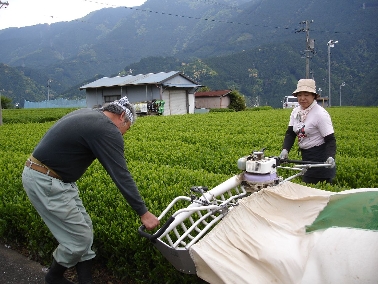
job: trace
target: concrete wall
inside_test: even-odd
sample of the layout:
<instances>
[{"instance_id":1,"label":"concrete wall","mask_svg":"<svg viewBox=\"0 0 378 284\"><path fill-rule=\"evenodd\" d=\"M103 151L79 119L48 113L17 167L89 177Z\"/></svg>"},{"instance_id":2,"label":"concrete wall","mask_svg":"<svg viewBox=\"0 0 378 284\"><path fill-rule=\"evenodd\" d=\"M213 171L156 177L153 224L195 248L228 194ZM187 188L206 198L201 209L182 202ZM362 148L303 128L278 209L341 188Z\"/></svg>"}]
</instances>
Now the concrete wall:
<instances>
[{"instance_id":1,"label":"concrete wall","mask_svg":"<svg viewBox=\"0 0 378 284\"><path fill-rule=\"evenodd\" d=\"M195 100L195 108L208 108L210 109L215 108L228 108L228 107L230 103L230 98L227 96L223 97L196 97Z\"/></svg>"}]
</instances>

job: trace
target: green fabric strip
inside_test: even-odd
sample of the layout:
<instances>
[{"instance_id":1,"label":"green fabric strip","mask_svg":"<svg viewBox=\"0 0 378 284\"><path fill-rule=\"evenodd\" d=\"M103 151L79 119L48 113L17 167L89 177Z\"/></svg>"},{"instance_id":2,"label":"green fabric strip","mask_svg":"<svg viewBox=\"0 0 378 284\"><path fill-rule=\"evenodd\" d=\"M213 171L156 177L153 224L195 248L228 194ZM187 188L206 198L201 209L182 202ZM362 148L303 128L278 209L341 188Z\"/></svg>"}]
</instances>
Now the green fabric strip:
<instances>
[{"instance_id":1,"label":"green fabric strip","mask_svg":"<svg viewBox=\"0 0 378 284\"><path fill-rule=\"evenodd\" d=\"M314 222L310 225L306 227L306 232L310 232L325 229L332 227L344 227L364 229L374 230L378 230L378 191L369 191L367 192L362 192L347 194L340 194L332 195L327 205L320 213Z\"/></svg>"}]
</instances>

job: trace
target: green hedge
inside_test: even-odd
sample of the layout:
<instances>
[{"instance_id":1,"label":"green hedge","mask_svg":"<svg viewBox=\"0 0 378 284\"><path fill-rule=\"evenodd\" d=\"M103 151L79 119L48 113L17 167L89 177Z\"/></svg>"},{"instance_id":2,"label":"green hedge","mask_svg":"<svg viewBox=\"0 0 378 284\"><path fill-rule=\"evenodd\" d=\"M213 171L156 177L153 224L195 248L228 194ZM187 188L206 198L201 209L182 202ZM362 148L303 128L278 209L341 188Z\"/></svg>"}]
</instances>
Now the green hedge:
<instances>
[{"instance_id":1,"label":"green hedge","mask_svg":"<svg viewBox=\"0 0 378 284\"><path fill-rule=\"evenodd\" d=\"M230 112L235 112L235 110L234 109L226 108L213 108L209 109L209 112L212 113L217 113L221 112L219 113Z\"/></svg>"},{"instance_id":2,"label":"green hedge","mask_svg":"<svg viewBox=\"0 0 378 284\"><path fill-rule=\"evenodd\" d=\"M256 111L266 110L270 110L274 109L270 106L262 106L258 107L246 108L245 111Z\"/></svg>"},{"instance_id":3,"label":"green hedge","mask_svg":"<svg viewBox=\"0 0 378 284\"><path fill-rule=\"evenodd\" d=\"M46 122L55 121L64 115L74 110L76 108L53 108L49 109L9 109L3 110L3 124L20 123L42 123Z\"/></svg>"},{"instance_id":4,"label":"green hedge","mask_svg":"<svg viewBox=\"0 0 378 284\"><path fill-rule=\"evenodd\" d=\"M263 111L249 111L169 116L155 116L141 117L125 136L125 152L130 170L149 209L158 216L173 199L180 195L187 195L192 185L204 185L212 188L238 172L236 163L238 158L262 148L267 148L265 152L267 156L275 156L279 154L289 118L290 110L276 109L267 109ZM137 215L132 211L100 164L96 160L78 182L83 202L93 221L95 232L94 248L98 254L96 260L105 263L111 271L126 282L131 280L135 283L151 283L151 279L155 279L153 283L204 283L197 276L180 273L145 239L138 235L137 230L141 224ZM15 241L28 248L33 257L43 264L49 264L56 242L30 203L22 187L21 174L25 160L43 135L54 122L37 123L44 116L43 111L17 110L20 123L15 120L7 120L14 110L3 111L5 124L0 127L0 161L1 165L0 194L0 239ZM337 142L337 175L334 185L317 185L316 187L334 191L363 187L378 187L378 174L376 170L376 162L378 155L377 108L329 108L333 120ZM45 116L50 117L57 111L57 119L68 110L47 110ZM294 149L290 154L290 158L295 159L300 158ZM280 172L284 176L288 176L290 172ZM25 124L24 117L29 119L30 123Z\"/></svg>"}]
</instances>

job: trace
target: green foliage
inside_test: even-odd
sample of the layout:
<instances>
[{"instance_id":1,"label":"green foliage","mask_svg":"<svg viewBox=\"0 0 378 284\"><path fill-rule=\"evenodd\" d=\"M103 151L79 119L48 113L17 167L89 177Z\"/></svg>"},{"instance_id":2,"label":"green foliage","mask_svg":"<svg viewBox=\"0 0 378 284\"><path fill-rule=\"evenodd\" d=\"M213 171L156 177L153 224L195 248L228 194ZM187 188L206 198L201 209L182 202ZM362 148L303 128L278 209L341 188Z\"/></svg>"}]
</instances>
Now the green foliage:
<instances>
[{"instance_id":1,"label":"green foliage","mask_svg":"<svg viewBox=\"0 0 378 284\"><path fill-rule=\"evenodd\" d=\"M53 108L49 109L30 109L26 110L22 109L15 109L3 110L3 124L23 123L27 124L28 123L41 123L55 121L62 117L64 115L74 110L75 109L69 108Z\"/></svg>"},{"instance_id":2,"label":"green foliage","mask_svg":"<svg viewBox=\"0 0 378 284\"><path fill-rule=\"evenodd\" d=\"M245 99L238 91L234 90L229 93L230 101L230 103L229 108L234 110L237 111L242 111L246 109L246 103Z\"/></svg>"},{"instance_id":3,"label":"green foliage","mask_svg":"<svg viewBox=\"0 0 378 284\"><path fill-rule=\"evenodd\" d=\"M263 107L258 107L246 108L245 111L256 111L265 110L269 110L274 109L270 106L261 106Z\"/></svg>"},{"instance_id":4,"label":"green foliage","mask_svg":"<svg viewBox=\"0 0 378 284\"><path fill-rule=\"evenodd\" d=\"M211 88L210 88L206 86L200 88L196 91L199 92L206 92L211 91Z\"/></svg>"},{"instance_id":5,"label":"green foliage","mask_svg":"<svg viewBox=\"0 0 378 284\"><path fill-rule=\"evenodd\" d=\"M209 112L213 113L220 112L235 112L235 110L230 108L211 108L213 109L209 109Z\"/></svg>"},{"instance_id":6,"label":"green foliage","mask_svg":"<svg viewBox=\"0 0 378 284\"><path fill-rule=\"evenodd\" d=\"M45 98L45 94L47 94L47 89L42 85L40 85L20 71L7 65L0 63L0 89L1 95L11 99L12 104L14 105L18 102L22 107L25 100L42 100Z\"/></svg>"},{"instance_id":7,"label":"green foliage","mask_svg":"<svg viewBox=\"0 0 378 284\"><path fill-rule=\"evenodd\" d=\"M2 109L8 109L12 108L12 106L11 101L13 101L9 98L2 96L0 92L1 98L1 103L0 105Z\"/></svg>"},{"instance_id":8,"label":"green foliage","mask_svg":"<svg viewBox=\"0 0 378 284\"><path fill-rule=\"evenodd\" d=\"M207 78L217 75L217 73L210 67L204 62L200 59L198 59L186 64L182 64L182 72L186 74L190 74L190 77L197 81L197 82L201 82Z\"/></svg>"},{"instance_id":9,"label":"green foliage","mask_svg":"<svg viewBox=\"0 0 378 284\"><path fill-rule=\"evenodd\" d=\"M153 116L141 117L125 136L125 154L129 167L148 208L158 216L174 198L180 195L188 195L190 186L201 185L212 188L239 172L237 165L237 159L254 151L265 147L267 156L277 156L280 152L291 109L273 109L269 107L258 107L247 111L169 116ZM99 162L95 161L78 183L82 200L93 221L95 236L93 247L97 254L96 260L102 262L125 282L142 283L151 283L151 279L155 279L155 283L204 283L197 276L180 273L145 239L138 235L137 230L141 224L137 215L133 212ZM51 111L63 116L68 109L23 110L4 110L4 120L9 121L12 115L20 117L21 122L6 123L0 127L0 176L0 239L15 241L27 247L33 257L46 264L50 261L56 242L31 204L22 187L21 176L24 163L40 139L51 126L53 122L37 123L45 110L46 117L51 117ZM319 184L313 187L331 191L340 191L352 188L378 187L378 175L376 171L376 160L378 156L377 108L351 108L328 108L333 121L337 143L337 153L336 158L337 170L335 185ZM279 173L284 177L290 176L292 172L283 170ZM291 151L290 159L299 159L298 153ZM28 117L34 123L25 123L22 117Z\"/></svg>"}]
</instances>

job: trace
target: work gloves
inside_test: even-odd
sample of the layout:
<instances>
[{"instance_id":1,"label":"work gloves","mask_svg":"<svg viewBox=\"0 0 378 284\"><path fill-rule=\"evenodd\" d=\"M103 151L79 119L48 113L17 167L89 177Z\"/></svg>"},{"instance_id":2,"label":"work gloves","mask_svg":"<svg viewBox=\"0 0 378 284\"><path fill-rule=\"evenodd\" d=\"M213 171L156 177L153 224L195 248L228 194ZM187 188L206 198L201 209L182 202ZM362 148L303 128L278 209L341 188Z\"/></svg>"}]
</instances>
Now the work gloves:
<instances>
[{"instance_id":1,"label":"work gloves","mask_svg":"<svg viewBox=\"0 0 378 284\"><path fill-rule=\"evenodd\" d=\"M332 165L330 167L330 168L334 168L335 166L335 162L334 158L330 157L326 160L326 162L324 163Z\"/></svg>"},{"instance_id":2,"label":"work gloves","mask_svg":"<svg viewBox=\"0 0 378 284\"><path fill-rule=\"evenodd\" d=\"M283 149L279 157L281 160L288 159L288 151L285 149Z\"/></svg>"}]
</instances>

